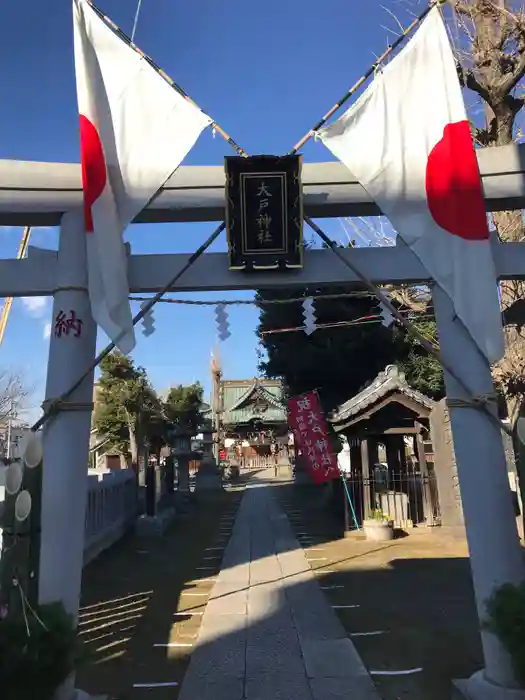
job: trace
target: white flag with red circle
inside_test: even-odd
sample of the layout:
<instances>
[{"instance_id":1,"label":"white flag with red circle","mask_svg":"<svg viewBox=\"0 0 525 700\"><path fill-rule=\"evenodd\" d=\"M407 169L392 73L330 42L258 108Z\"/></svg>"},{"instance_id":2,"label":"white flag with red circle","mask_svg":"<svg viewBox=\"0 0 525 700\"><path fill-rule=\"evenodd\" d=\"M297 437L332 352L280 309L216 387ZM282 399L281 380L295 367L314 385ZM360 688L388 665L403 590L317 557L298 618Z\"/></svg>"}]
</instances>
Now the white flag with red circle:
<instances>
[{"instance_id":1,"label":"white flag with red circle","mask_svg":"<svg viewBox=\"0 0 525 700\"><path fill-rule=\"evenodd\" d=\"M432 277L450 297L456 314L488 361L496 361L503 356L504 342L496 273L492 253L480 177L453 53L439 9L434 7L406 47L379 73L368 88L338 120L319 131L322 142L357 178L389 220L402 240L413 250Z\"/></svg>"},{"instance_id":2,"label":"white flag with red circle","mask_svg":"<svg viewBox=\"0 0 525 700\"><path fill-rule=\"evenodd\" d=\"M86 0L73 0L75 70L80 121L80 135L90 302L94 319L122 352L129 353L135 345L131 311L128 298L127 258L122 233L178 167L204 130L212 120L170 86L142 56L122 41L96 13Z\"/></svg>"}]
</instances>

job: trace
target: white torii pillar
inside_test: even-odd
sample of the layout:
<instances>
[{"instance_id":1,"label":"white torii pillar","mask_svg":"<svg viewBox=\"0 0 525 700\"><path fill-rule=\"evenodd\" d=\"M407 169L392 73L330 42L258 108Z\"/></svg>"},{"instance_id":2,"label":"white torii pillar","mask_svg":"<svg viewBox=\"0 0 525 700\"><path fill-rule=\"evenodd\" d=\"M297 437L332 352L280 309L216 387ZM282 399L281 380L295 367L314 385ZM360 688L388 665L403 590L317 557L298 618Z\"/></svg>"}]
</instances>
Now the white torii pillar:
<instances>
[{"instance_id":1,"label":"white torii pillar","mask_svg":"<svg viewBox=\"0 0 525 700\"><path fill-rule=\"evenodd\" d=\"M67 611L77 620L82 577L88 469L89 442L93 396L93 372L64 403L57 414L43 426L44 453L42 499L42 530L39 584L39 598L41 603L61 601ZM73 385L93 362L96 348L96 327L91 314L87 290L86 244L82 210L74 210L63 215L60 230L57 288L54 295L45 401L56 399ZM58 691L57 700L71 700L76 696L73 677Z\"/></svg>"},{"instance_id":2,"label":"white torii pillar","mask_svg":"<svg viewBox=\"0 0 525 700\"><path fill-rule=\"evenodd\" d=\"M468 405L469 397L452 376L445 369L446 398L465 401L465 405L450 405L449 410L453 437L476 602L480 621L487 619L486 602L496 588L505 583L518 584L525 580L525 561L518 536L500 428L485 412ZM482 355L462 324L456 317L449 297L435 284L433 298L442 359L467 386L474 396L495 395L489 363ZM513 671L509 655L494 635L482 629L481 634L485 668L457 685L471 700L525 700L525 690L520 690Z\"/></svg>"}]
</instances>

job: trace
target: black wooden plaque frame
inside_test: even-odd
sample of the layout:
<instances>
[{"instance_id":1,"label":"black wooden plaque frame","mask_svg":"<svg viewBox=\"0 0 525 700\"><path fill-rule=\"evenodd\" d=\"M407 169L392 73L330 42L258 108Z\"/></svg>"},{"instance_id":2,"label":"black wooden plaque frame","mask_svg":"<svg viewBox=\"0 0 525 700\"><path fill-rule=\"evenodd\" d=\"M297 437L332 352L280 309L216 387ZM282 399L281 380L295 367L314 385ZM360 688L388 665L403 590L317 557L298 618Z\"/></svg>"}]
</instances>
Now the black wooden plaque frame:
<instances>
[{"instance_id":1,"label":"black wooden plaque frame","mask_svg":"<svg viewBox=\"0 0 525 700\"><path fill-rule=\"evenodd\" d=\"M246 158L235 156L225 156L226 188L226 221L229 257L229 269L234 270L257 270L303 268L303 211L301 174L302 156L297 154L284 156L259 155Z\"/></svg>"}]
</instances>

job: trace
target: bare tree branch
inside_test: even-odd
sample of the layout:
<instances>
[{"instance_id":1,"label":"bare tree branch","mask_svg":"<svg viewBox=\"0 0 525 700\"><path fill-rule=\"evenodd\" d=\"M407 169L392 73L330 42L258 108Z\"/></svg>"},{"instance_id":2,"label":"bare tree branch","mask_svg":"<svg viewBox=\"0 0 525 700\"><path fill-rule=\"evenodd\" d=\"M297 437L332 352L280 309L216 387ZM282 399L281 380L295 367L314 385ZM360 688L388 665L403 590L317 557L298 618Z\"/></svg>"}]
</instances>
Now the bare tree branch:
<instances>
[{"instance_id":1,"label":"bare tree branch","mask_svg":"<svg viewBox=\"0 0 525 700\"><path fill-rule=\"evenodd\" d=\"M402 33L404 33L405 29L403 25L397 17L393 12L383 5L379 6L385 11L395 20L398 25L398 26Z\"/></svg>"},{"instance_id":2,"label":"bare tree branch","mask_svg":"<svg viewBox=\"0 0 525 700\"><path fill-rule=\"evenodd\" d=\"M488 91L477 79L472 69L464 69L460 62L458 60L457 65L458 75L461 85L475 92L486 102L490 105L490 95Z\"/></svg>"},{"instance_id":3,"label":"bare tree branch","mask_svg":"<svg viewBox=\"0 0 525 700\"><path fill-rule=\"evenodd\" d=\"M25 402L31 392L25 385L20 374L13 372L0 372L0 424L6 423L5 421L18 415L25 407Z\"/></svg>"},{"instance_id":4,"label":"bare tree branch","mask_svg":"<svg viewBox=\"0 0 525 700\"><path fill-rule=\"evenodd\" d=\"M472 9L470 4L457 1L459 2L452 2L452 6L455 12L460 15L471 17L472 15Z\"/></svg>"},{"instance_id":5,"label":"bare tree branch","mask_svg":"<svg viewBox=\"0 0 525 700\"><path fill-rule=\"evenodd\" d=\"M495 89L502 98L510 93L515 88L525 75L525 40L523 46L520 50L521 52L518 56L512 63L512 72L508 73L506 77L495 83Z\"/></svg>"}]
</instances>

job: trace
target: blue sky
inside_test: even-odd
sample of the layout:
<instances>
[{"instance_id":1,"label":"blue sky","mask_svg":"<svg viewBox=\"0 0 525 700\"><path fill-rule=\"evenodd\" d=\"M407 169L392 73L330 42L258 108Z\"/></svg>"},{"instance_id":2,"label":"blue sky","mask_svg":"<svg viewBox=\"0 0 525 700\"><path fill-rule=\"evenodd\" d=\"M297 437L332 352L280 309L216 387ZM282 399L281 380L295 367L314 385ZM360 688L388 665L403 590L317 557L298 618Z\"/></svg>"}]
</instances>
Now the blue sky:
<instances>
[{"instance_id":1,"label":"blue sky","mask_svg":"<svg viewBox=\"0 0 525 700\"><path fill-rule=\"evenodd\" d=\"M198 0L179 4L170 0L143 0L135 41L250 153L280 153L288 150L355 81L385 47L397 25L381 7L382 0L360 3L350 0L333 0L325 5L306 0L267 0L261 3L247 0ZM32 1L2 4L0 11L0 71L3 96L0 109L0 157L23 160L79 162L78 127L72 44L71 4L69 0ZM139 330L133 358L147 369L157 390L198 379L209 388L208 371L210 352L216 337L213 307L198 308L163 304L154 310L156 333L145 339ZM44 391L51 300L16 300L0 352L0 367L19 369L35 389L34 404L40 403ZM132 225L126 234L134 253L193 252L214 228L213 224ZM221 346L225 377L239 378L255 376L257 310L246 306L230 310L231 338ZM234 152L217 134L215 140L207 129L184 164L222 164L223 157ZM130 34L136 6L135 0L100 0L102 9L126 32ZM0 257L16 257L21 229L0 230ZM331 156L320 143L311 143L302 151L307 161L331 160ZM56 248L57 232L52 230L34 230L32 244ZM338 222L327 222L327 229L337 236L342 232ZM217 293L199 296L211 299L226 298ZM224 237L212 249L225 250ZM231 293L227 298L241 298L240 293ZM99 345L105 344L105 337L99 337Z\"/></svg>"}]
</instances>

